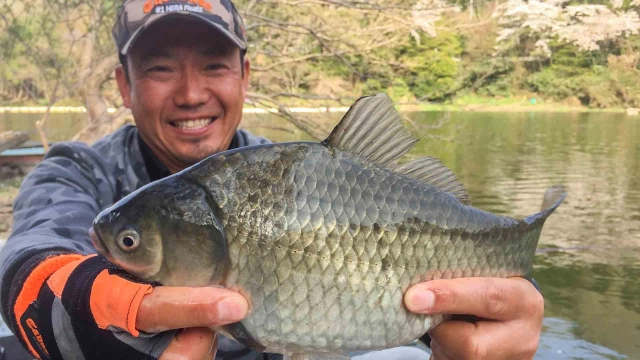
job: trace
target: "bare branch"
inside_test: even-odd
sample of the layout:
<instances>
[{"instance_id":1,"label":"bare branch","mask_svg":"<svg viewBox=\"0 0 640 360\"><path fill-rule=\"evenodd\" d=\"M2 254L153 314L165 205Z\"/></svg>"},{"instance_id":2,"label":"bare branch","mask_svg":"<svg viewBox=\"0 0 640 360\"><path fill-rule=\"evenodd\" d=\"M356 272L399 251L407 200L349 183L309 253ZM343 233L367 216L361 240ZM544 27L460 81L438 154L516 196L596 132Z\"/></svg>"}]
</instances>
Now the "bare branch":
<instances>
[{"instance_id":1,"label":"bare branch","mask_svg":"<svg viewBox=\"0 0 640 360\"><path fill-rule=\"evenodd\" d=\"M267 95L256 93L249 93L248 95L253 104L267 109L276 108L278 112L276 113L289 121L297 127L318 140L323 138L328 134L321 129L315 124L301 116L293 113L284 105L275 100L271 97Z\"/></svg>"}]
</instances>

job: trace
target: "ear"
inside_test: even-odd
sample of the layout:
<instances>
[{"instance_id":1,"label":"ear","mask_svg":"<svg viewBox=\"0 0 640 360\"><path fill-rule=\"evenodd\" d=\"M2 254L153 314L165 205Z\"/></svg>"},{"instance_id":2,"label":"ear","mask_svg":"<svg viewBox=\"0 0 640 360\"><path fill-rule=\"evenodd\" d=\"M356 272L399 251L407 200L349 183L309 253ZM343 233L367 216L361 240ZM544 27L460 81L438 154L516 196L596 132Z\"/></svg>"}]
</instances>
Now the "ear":
<instances>
[{"instance_id":1,"label":"ear","mask_svg":"<svg viewBox=\"0 0 640 360\"><path fill-rule=\"evenodd\" d=\"M123 67L123 65L119 65L115 70L116 80L120 94L123 100L123 105L127 108L131 109L131 88Z\"/></svg>"},{"instance_id":2,"label":"ear","mask_svg":"<svg viewBox=\"0 0 640 360\"><path fill-rule=\"evenodd\" d=\"M243 67L244 67L244 71L243 86L243 94L245 101L246 99L248 90L250 73L250 63L249 59L245 57Z\"/></svg>"}]
</instances>

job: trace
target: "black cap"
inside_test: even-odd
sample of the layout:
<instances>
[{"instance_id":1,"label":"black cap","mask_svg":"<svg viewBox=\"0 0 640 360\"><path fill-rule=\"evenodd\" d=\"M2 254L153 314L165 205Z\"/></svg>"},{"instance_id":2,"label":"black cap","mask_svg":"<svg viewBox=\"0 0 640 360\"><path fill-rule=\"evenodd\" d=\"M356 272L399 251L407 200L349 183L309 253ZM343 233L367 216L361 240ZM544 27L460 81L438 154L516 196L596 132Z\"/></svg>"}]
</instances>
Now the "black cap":
<instances>
[{"instance_id":1,"label":"black cap","mask_svg":"<svg viewBox=\"0 0 640 360\"><path fill-rule=\"evenodd\" d=\"M238 12L232 2L228 0L127 0L119 9L117 20L112 30L112 34L117 46L118 50L122 55L126 55L132 44L149 25L160 19L171 16L184 16L202 21L217 29L236 45L244 52L247 48L244 24Z\"/></svg>"}]
</instances>

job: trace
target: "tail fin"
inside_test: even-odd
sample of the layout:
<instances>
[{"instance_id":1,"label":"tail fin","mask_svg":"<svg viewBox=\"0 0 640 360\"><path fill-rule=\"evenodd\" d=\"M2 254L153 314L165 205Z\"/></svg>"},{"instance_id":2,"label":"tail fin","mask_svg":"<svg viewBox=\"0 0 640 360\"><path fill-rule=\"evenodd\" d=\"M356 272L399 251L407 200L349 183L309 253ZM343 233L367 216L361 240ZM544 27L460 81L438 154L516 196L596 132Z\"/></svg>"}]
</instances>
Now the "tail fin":
<instances>
[{"instance_id":1,"label":"tail fin","mask_svg":"<svg viewBox=\"0 0 640 360\"><path fill-rule=\"evenodd\" d=\"M553 211L557 208L567 195L566 188L562 185L554 185L546 190L542 204L541 211L549 210Z\"/></svg>"},{"instance_id":2,"label":"tail fin","mask_svg":"<svg viewBox=\"0 0 640 360\"><path fill-rule=\"evenodd\" d=\"M541 220L544 221L562 202L566 198L567 194L566 188L562 185L555 185L548 188L545 193L541 209L541 212L530 216L524 219L528 224L532 224Z\"/></svg>"}]
</instances>

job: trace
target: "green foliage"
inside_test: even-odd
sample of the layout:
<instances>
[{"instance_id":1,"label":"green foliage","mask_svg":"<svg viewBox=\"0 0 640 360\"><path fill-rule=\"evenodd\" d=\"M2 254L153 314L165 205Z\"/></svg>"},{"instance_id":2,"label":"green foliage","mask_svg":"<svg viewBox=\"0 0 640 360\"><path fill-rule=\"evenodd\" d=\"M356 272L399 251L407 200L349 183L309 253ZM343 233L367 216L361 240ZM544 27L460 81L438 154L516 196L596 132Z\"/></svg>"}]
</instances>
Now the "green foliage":
<instances>
[{"instance_id":1,"label":"green foliage","mask_svg":"<svg viewBox=\"0 0 640 360\"><path fill-rule=\"evenodd\" d=\"M435 37L421 36L419 43L412 42L400 50L399 61L406 66L406 70L402 74L408 86L417 98L429 100L445 100L455 88L458 71L458 62L463 50L460 35L447 32L441 32Z\"/></svg>"},{"instance_id":2,"label":"green foliage","mask_svg":"<svg viewBox=\"0 0 640 360\"><path fill-rule=\"evenodd\" d=\"M578 73L575 68L559 65L554 65L534 73L527 77L525 83L532 92L543 94L544 96L551 97L557 100L561 100L573 96L580 98L585 96L583 91L584 87L584 80L581 73Z\"/></svg>"},{"instance_id":3,"label":"green foliage","mask_svg":"<svg viewBox=\"0 0 640 360\"><path fill-rule=\"evenodd\" d=\"M283 102L293 104L301 101L302 94L350 98L378 92L388 92L396 102L428 101L452 103L485 101L492 104L532 97L560 102L579 102L590 107L640 106L640 34L603 42L597 51L585 51L557 39L549 41L549 49L537 46L538 38L525 31L501 44L498 53L496 39L503 28L498 19L490 17L494 7L487 2L473 1L476 16L471 20L467 0L446 1L460 6L464 11L443 16L434 26L437 36L431 37L412 24L411 15L398 9L410 7L416 1L394 0L384 12L358 11L356 7L333 5L321 2L263 2L237 0L236 4L243 14L248 32L252 92L278 95ZM0 21L0 101L44 102L60 80L58 101L82 103L78 90L78 76L115 51L110 32L117 6L123 0L99 0L92 2L73 0L53 3L43 8L34 0L26 0L0 6L6 13L15 15L15 21ZM112 79L106 79L101 89L117 94ZM84 56L87 43L91 44L89 57ZM381 0L372 0L371 4L387 4ZM599 0L590 0L586 3L600 3ZM624 7L629 7L629 0L625 0Z\"/></svg>"},{"instance_id":4,"label":"green foliage","mask_svg":"<svg viewBox=\"0 0 640 360\"><path fill-rule=\"evenodd\" d=\"M506 76L502 76L500 77L496 77L495 80L489 83L477 91L478 95L489 97L508 97L512 95L513 84L510 78Z\"/></svg>"},{"instance_id":5,"label":"green foliage","mask_svg":"<svg viewBox=\"0 0 640 360\"><path fill-rule=\"evenodd\" d=\"M557 100L562 100L573 97L577 98L585 105L597 108L605 108L619 106L640 106L640 74L636 71L629 69L624 70L597 65L577 70L566 66L554 65L530 75L527 79L527 83L532 91Z\"/></svg>"},{"instance_id":6,"label":"green foliage","mask_svg":"<svg viewBox=\"0 0 640 360\"><path fill-rule=\"evenodd\" d=\"M363 87L371 92L379 92L384 91L386 87L384 86L382 82L377 79L373 78L369 78L371 79L367 79Z\"/></svg>"},{"instance_id":7,"label":"green foliage","mask_svg":"<svg viewBox=\"0 0 640 360\"><path fill-rule=\"evenodd\" d=\"M587 68L594 65L606 65L606 55L602 58L598 52L592 52L580 51L576 46L568 44L560 43L556 40L550 43L550 48L552 52L551 64L556 65L564 66L568 68Z\"/></svg>"},{"instance_id":8,"label":"green foliage","mask_svg":"<svg viewBox=\"0 0 640 360\"><path fill-rule=\"evenodd\" d=\"M635 101L632 90L635 83L627 80L629 77L619 77L620 71L611 69L608 65L607 54L600 51L587 52L578 50L575 46L554 42L552 46L552 57L548 65L541 67L539 71L531 72L524 81L525 89L545 97L560 101L572 98L578 98L582 104L598 108L604 108L625 105L633 105ZM618 76L612 76L615 71Z\"/></svg>"},{"instance_id":9,"label":"green foliage","mask_svg":"<svg viewBox=\"0 0 640 360\"><path fill-rule=\"evenodd\" d=\"M511 96L514 90L515 74L513 63L504 59L482 59L478 61L468 61L465 67L468 69L464 77L464 87L471 91L475 91L479 96L496 97L507 97Z\"/></svg>"},{"instance_id":10,"label":"green foliage","mask_svg":"<svg viewBox=\"0 0 640 360\"><path fill-rule=\"evenodd\" d=\"M394 102L399 103L404 103L406 102L415 101L415 97L413 93L410 88L403 79L399 78L394 80L391 86L386 91L388 95L392 98Z\"/></svg>"}]
</instances>

